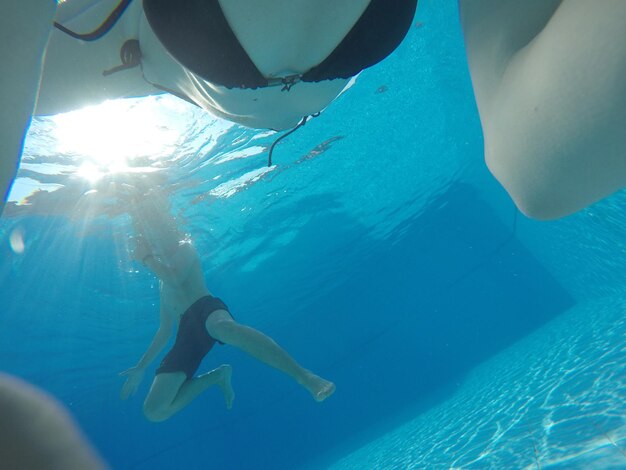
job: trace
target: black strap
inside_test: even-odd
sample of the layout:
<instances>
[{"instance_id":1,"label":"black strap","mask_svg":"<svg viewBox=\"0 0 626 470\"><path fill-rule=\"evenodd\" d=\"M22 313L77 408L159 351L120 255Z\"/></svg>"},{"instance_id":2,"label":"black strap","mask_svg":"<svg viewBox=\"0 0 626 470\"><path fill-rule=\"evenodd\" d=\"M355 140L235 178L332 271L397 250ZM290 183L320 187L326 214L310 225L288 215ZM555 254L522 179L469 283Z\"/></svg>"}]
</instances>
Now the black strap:
<instances>
[{"instance_id":1,"label":"black strap","mask_svg":"<svg viewBox=\"0 0 626 470\"><path fill-rule=\"evenodd\" d=\"M94 41L99 39L108 33L121 17L124 12L131 2L133 0L122 0L100 26L95 30L89 33L77 33L56 22L53 23L54 27L74 38L85 41Z\"/></svg>"},{"instance_id":2,"label":"black strap","mask_svg":"<svg viewBox=\"0 0 626 470\"><path fill-rule=\"evenodd\" d=\"M266 86L267 81L252 62L236 37L224 15L218 0L144 0L144 12L152 29L160 41L174 58L187 69L211 82L231 88L256 88Z\"/></svg>"},{"instance_id":3,"label":"black strap","mask_svg":"<svg viewBox=\"0 0 626 470\"><path fill-rule=\"evenodd\" d=\"M317 117L322 113L318 112L308 116L303 117L301 121L292 129L276 139L270 147L268 155L268 167L272 166L272 156L274 148L278 142L295 132L296 130L305 125L307 121L311 118Z\"/></svg>"},{"instance_id":4,"label":"black strap","mask_svg":"<svg viewBox=\"0 0 626 470\"><path fill-rule=\"evenodd\" d=\"M120 57L122 64L111 69L103 71L103 76L107 76L120 71L129 69L140 65L142 56L139 41L135 39L130 39L123 44L120 51Z\"/></svg>"},{"instance_id":5,"label":"black strap","mask_svg":"<svg viewBox=\"0 0 626 470\"><path fill-rule=\"evenodd\" d=\"M399 46L411 27L417 6L417 0L371 0L369 5L350 31L328 57L318 65L302 75L301 80L307 82L314 82L336 78L348 79L365 69L377 64L388 56Z\"/></svg>"}]
</instances>

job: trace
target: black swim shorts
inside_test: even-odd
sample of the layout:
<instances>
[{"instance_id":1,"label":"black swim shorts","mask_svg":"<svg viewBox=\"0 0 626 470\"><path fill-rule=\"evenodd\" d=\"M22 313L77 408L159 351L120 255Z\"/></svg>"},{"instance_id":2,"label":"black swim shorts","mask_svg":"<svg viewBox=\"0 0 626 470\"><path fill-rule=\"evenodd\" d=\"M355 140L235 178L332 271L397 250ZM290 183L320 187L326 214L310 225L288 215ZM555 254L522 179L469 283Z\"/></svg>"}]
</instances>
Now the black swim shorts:
<instances>
[{"instance_id":1,"label":"black swim shorts","mask_svg":"<svg viewBox=\"0 0 626 470\"><path fill-rule=\"evenodd\" d=\"M184 372L188 379L192 378L199 367L202 360L217 341L207 333L205 323L209 315L218 310L224 310L228 311L228 307L218 298L210 296L206 296L201 298L189 307L181 317L176 338L174 345L164 358L155 374L174 372Z\"/></svg>"}]
</instances>

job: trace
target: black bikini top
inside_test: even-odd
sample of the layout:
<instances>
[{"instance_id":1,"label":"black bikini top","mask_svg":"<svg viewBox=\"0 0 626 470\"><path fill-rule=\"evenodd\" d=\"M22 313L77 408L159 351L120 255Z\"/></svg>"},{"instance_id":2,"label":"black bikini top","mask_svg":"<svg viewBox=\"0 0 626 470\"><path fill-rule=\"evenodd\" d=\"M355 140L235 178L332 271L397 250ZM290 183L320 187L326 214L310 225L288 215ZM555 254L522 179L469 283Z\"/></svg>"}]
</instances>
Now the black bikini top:
<instances>
[{"instance_id":1,"label":"black bikini top","mask_svg":"<svg viewBox=\"0 0 626 470\"><path fill-rule=\"evenodd\" d=\"M372 0L358 21L331 54L319 64L301 75L268 79L261 74L239 42L225 17L218 0L143 0L144 11L153 31L168 51L181 64L195 74L210 82L229 88L256 88L282 84L287 91L296 81L315 82L340 78L346 79L379 62L393 52L405 37L412 23L418 0Z\"/></svg>"}]
</instances>

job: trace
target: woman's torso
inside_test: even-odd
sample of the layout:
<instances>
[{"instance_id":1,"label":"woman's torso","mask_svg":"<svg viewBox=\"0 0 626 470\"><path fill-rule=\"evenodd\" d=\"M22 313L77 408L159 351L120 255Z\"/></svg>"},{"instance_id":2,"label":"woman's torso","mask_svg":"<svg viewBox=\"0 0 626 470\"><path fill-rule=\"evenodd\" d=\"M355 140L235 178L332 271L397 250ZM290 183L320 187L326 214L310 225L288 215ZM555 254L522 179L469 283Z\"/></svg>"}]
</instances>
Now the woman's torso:
<instances>
[{"instance_id":1,"label":"woman's torso","mask_svg":"<svg viewBox=\"0 0 626 470\"><path fill-rule=\"evenodd\" d=\"M230 89L205 80L182 67L168 52L156 37L144 14L139 1L134 1L118 23L104 38L86 44L54 30L47 55L37 113L44 114L66 111L111 98L142 96L159 93L164 89L183 95L205 109L219 116L250 127L282 129L295 125L303 116L322 110L345 88L347 80L339 79L313 83L299 83L288 91L281 91L281 87L253 89ZM268 77L305 72L325 58L347 34L369 4L369 0L321 0L314 2L303 0L268 0L262 3L248 0L221 2L223 12L233 32L258 70ZM72 11L73 17L60 7L61 20L69 27L83 32L95 28L102 17L116 6L117 1L102 0L89 9ZM119 50L124 40L138 37L142 52L142 69L125 70L103 78L102 71L120 64Z\"/></svg>"}]
</instances>

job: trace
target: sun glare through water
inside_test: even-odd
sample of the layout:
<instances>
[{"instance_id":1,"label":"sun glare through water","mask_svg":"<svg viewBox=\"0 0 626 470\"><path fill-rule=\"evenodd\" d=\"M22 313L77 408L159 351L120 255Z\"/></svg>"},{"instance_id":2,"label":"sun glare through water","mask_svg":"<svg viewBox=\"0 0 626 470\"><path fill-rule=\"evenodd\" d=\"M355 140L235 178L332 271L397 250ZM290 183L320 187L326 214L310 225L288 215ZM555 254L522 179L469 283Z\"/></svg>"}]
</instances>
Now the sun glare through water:
<instances>
[{"instance_id":1,"label":"sun glare through water","mask_svg":"<svg viewBox=\"0 0 626 470\"><path fill-rule=\"evenodd\" d=\"M43 210L50 214L50 208L40 209L49 203L62 207L75 196L63 197L58 191L71 195L86 189L102 189L102 183L114 181L121 182L152 174L151 180L155 182L174 174L185 165L200 158L197 145L207 152L207 144L214 143L234 124L215 118L206 118L206 113L178 98L165 94L146 97L112 100L101 104L62 114L34 118L25 141L20 167L8 198L14 208L21 210ZM52 193L56 193L53 199L47 199Z\"/></svg>"},{"instance_id":2,"label":"sun glare through water","mask_svg":"<svg viewBox=\"0 0 626 470\"><path fill-rule=\"evenodd\" d=\"M155 99L148 98L139 100L116 100L53 117L53 134L59 154L75 155L81 159L76 174L92 182L108 174L141 170L146 164L146 159L153 162L167 157L180 138L179 131L162 124L162 111L163 103L157 103ZM144 172L150 168L143 168Z\"/></svg>"}]
</instances>

